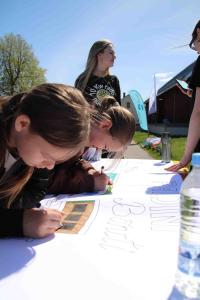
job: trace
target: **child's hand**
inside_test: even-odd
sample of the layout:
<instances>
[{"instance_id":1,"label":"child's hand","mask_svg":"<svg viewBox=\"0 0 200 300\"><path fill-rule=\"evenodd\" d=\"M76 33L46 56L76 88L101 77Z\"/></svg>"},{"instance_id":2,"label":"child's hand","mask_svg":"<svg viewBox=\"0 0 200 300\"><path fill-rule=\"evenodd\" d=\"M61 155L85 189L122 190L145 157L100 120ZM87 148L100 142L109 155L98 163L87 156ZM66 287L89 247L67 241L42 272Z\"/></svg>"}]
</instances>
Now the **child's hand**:
<instances>
[{"instance_id":1,"label":"child's hand","mask_svg":"<svg viewBox=\"0 0 200 300\"><path fill-rule=\"evenodd\" d=\"M93 174L94 182L94 191L102 191L106 189L106 185L112 185L112 181L109 178L105 173L101 173L93 169L92 168L89 172L92 176Z\"/></svg>"},{"instance_id":2,"label":"child's hand","mask_svg":"<svg viewBox=\"0 0 200 300\"><path fill-rule=\"evenodd\" d=\"M24 211L23 224L23 231L25 236L35 238L42 238L54 233L56 229L60 227L61 220L63 216L63 213L53 209L40 209L35 208L31 209L28 209Z\"/></svg>"}]
</instances>

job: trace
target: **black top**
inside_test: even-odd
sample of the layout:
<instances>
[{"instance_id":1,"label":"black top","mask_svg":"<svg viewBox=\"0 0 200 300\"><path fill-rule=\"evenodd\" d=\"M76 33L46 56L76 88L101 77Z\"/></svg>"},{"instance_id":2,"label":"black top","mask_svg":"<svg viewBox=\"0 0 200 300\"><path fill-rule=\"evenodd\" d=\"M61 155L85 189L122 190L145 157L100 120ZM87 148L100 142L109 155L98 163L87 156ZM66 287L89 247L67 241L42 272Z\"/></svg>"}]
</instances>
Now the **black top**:
<instances>
[{"instance_id":1,"label":"black top","mask_svg":"<svg viewBox=\"0 0 200 300\"><path fill-rule=\"evenodd\" d=\"M13 202L10 208L6 208L6 203L7 203L6 199L1 197L0 202L0 237L17 236L23 236L23 217L24 209L29 209L35 207L40 207L40 202L44 197L46 193L48 185L51 172L46 169L35 169L35 170L31 178ZM16 174L22 171L25 166L24 162L22 160L18 160L11 168L8 173Z\"/></svg>"},{"instance_id":2,"label":"black top","mask_svg":"<svg viewBox=\"0 0 200 300\"><path fill-rule=\"evenodd\" d=\"M119 81L117 77L113 75L108 75L104 77L100 77L93 75L92 75L89 80L85 89L83 93L86 98L90 104L100 105L102 98L103 97L107 95L112 96L117 100L120 105L121 103L121 94ZM76 79L75 86L76 88L80 79L81 75Z\"/></svg>"},{"instance_id":3,"label":"black top","mask_svg":"<svg viewBox=\"0 0 200 300\"><path fill-rule=\"evenodd\" d=\"M196 90L197 87L200 87L200 56L199 56L193 68L192 74L189 84L189 86L193 91L192 97L194 101L195 100Z\"/></svg>"},{"instance_id":4,"label":"black top","mask_svg":"<svg viewBox=\"0 0 200 300\"><path fill-rule=\"evenodd\" d=\"M192 97L193 105L194 105L196 93L196 88L199 87L200 87L200 55L194 65L191 77L189 84L189 89L190 87L193 91L192 92ZM194 152L200 152L200 140L199 140L195 148Z\"/></svg>"}]
</instances>

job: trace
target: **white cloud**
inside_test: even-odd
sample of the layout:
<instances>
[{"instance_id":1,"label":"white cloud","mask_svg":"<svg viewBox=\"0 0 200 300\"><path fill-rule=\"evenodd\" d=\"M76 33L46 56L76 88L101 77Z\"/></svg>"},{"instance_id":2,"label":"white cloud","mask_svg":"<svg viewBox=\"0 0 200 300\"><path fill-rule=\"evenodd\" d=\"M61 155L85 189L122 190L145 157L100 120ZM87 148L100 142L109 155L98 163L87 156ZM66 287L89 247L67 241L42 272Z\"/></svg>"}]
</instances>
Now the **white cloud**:
<instances>
[{"instance_id":1,"label":"white cloud","mask_svg":"<svg viewBox=\"0 0 200 300\"><path fill-rule=\"evenodd\" d=\"M162 73L157 73L155 74L156 78L159 78L160 80L163 79L170 77L172 77L174 73L172 72L164 72Z\"/></svg>"},{"instance_id":2,"label":"white cloud","mask_svg":"<svg viewBox=\"0 0 200 300\"><path fill-rule=\"evenodd\" d=\"M156 81L159 86L160 86L161 83L163 83L167 82L173 78L174 77L174 73L172 72L164 72L166 73L162 72L164 73L157 73L155 74L156 78Z\"/></svg>"},{"instance_id":3,"label":"white cloud","mask_svg":"<svg viewBox=\"0 0 200 300\"><path fill-rule=\"evenodd\" d=\"M174 72L162 72L160 73L155 73L156 83L156 90L157 90L164 84L170 80L174 77Z\"/></svg>"},{"instance_id":4,"label":"white cloud","mask_svg":"<svg viewBox=\"0 0 200 300\"><path fill-rule=\"evenodd\" d=\"M165 78L158 80L161 82L167 82L173 78L173 76Z\"/></svg>"}]
</instances>

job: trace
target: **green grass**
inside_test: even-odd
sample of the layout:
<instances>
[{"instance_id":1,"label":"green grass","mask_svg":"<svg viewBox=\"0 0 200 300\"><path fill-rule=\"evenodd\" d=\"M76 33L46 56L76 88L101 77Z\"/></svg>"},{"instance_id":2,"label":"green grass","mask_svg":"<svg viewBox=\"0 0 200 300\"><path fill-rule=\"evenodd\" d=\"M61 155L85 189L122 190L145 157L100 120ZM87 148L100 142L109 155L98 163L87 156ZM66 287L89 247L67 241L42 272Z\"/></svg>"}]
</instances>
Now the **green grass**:
<instances>
[{"instance_id":1,"label":"green grass","mask_svg":"<svg viewBox=\"0 0 200 300\"><path fill-rule=\"evenodd\" d=\"M182 157L185 149L186 139L186 137L180 137L176 138L172 138L172 160L181 160Z\"/></svg>"},{"instance_id":2,"label":"green grass","mask_svg":"<svg viewBox=\"0 0 200 300\"><path fill-rule=\"evenodd\" d=\"M171 140L171 144L172 160L180 160L182 157L184 152L186 140L186 137L172 137ZM155 137L155 135L151 134L148 136L149 135L145 132L141 132L137 131L136 132L133 139L137 144L140 144L145 141L146 138L151 137ZM157 159L160 160L161 158L160 154L154 150L144 148L144 150L148 152L152 157L153 159Z\"/></svg>"}]
</instances>

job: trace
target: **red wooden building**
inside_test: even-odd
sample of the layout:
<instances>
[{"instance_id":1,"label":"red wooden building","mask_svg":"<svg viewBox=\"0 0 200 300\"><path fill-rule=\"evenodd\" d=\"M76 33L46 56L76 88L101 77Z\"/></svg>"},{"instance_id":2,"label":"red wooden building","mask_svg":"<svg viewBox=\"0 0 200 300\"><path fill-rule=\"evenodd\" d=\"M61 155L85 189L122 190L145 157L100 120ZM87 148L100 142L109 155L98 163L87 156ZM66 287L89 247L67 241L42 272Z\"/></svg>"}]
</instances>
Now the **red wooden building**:
<instances>
[{"instance_id":1,"label":"red wooden building","mask_svg":"<svg viewBox=\"0 0 200 300\"><path fill-rule=\"evenodd\" d=\"M191 76L194 64L192 63L173 78L158 90L156 102L157 106L157 112L153 114L149 115L148 113L149 105L149 99L146 100L145 103L149 128L150 131L158 133L154 128L162 127L160 130L162 131L164 125L171 129L173 135L173 128L177 127L183 128L181 136L187 134L188 125L193 107L193 100L189 97L181 92L179 88L177 87L176 83L177 83L176 79L183 80L188 82Z\"/></svg>"}]
</instances>

